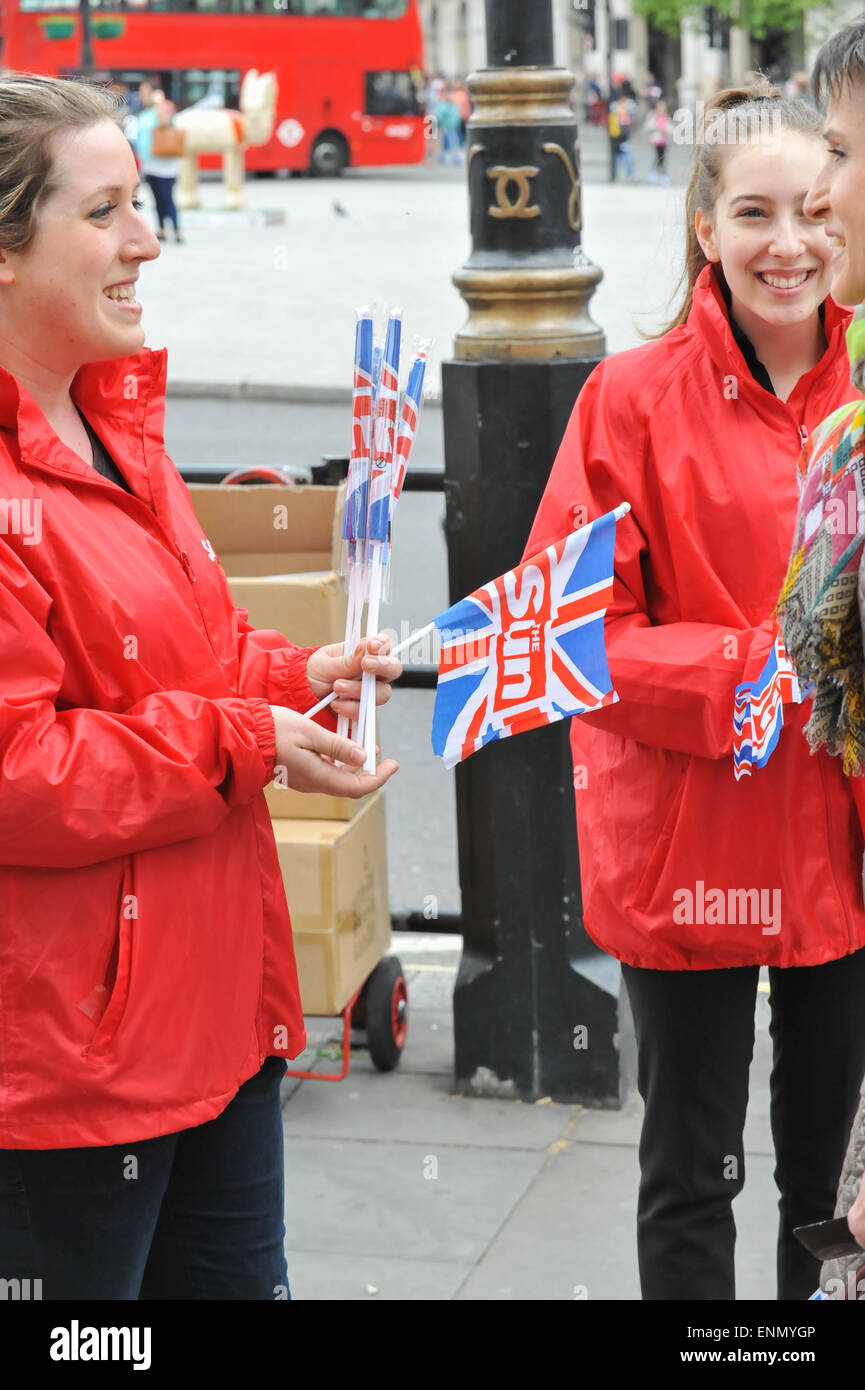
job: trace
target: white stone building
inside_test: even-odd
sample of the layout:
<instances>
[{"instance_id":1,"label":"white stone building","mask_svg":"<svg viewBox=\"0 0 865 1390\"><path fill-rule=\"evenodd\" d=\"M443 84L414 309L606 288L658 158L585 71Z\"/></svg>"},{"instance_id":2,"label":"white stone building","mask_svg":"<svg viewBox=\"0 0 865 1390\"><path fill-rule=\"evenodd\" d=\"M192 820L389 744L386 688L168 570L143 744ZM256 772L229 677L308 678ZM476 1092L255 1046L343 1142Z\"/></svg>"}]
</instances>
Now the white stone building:
<instances>
[{"instance_id":1,"label":"white stone building","mask_svg":"<svg viewBox=\"0 0 865 1390\"><path fill-rule=\"evenodd\" d=\"M555 62L574 71L579 92L588 74L598 75L604 87L606 74L621 73L640 91L652 70L672 106L692 105L699 99L705 99L720 86L741 85L750 69L763 64L776 80L788 77L795 68L809 69L820 43L840 26L862 13L862 0L837 0L833 6L809 12L803 35L778 36L761 45L754 42L747 30L738 28L717 11L707 8L688 17L682 24L678 40L665 36L632 11L630 0L553 0ZM425 32L427 70L454 79L486 65L484 0L420 0ZM606 52L611 28L613 49L609 65Z\"/></svg>"}]
</instances>

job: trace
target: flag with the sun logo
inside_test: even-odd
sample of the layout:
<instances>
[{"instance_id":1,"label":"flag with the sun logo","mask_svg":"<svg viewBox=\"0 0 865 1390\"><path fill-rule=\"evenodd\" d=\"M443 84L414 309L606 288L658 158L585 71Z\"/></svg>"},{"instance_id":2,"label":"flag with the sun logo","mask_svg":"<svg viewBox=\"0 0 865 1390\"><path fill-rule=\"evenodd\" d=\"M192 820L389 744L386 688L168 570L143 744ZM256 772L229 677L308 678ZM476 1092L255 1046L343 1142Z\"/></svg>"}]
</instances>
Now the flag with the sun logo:
<instances>
[{"instance_id":1,"label":"flag with the sun logo","mask_svg":"<svg viewBox=\"0 0 865 1390\"><path fill-rule=\"evenodd\" d=\"M432 748L449 768L490 742L618 701L611 683L604 640L604 615L613 595L613 571L616 522L630 509L626 502L464 598L434 620L442 640L432 728Z\"/></svg>"}]
</instances>

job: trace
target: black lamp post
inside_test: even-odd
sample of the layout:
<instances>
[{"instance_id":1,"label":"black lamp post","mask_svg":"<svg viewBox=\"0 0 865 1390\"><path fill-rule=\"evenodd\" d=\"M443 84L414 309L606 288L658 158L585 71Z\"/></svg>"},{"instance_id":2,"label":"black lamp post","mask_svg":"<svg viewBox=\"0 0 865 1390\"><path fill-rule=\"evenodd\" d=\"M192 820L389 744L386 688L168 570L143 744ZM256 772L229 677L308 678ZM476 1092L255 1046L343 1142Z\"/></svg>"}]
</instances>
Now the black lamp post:
<instances>
[{"instance_id":1,"label":"black lamp post","mask_svg":"<svg viewBox=\"0 0 865 1390\"><path fill-rule=\"evenodd\" d=\"M450 593L453 602L518 562L577 393L605 350L603 334L588 314L588 302L602 274L582 253L579 160L576 120L569 102L573 76L553 66L551 0L486 0L488 66L468 79L475 106L466 137L472 247L468 262L452 277L469 305L469 319L456 338L454 360L442 365ZM455 1077L458 1089L475 1094L554 1099L616 1106L630 1085L628 1014L620 1012L619 964L596 949L583 929L572 770L565 722L484 747L456 770L459 858L465 943L455 991Z\"/></svg>"}]
</instances>

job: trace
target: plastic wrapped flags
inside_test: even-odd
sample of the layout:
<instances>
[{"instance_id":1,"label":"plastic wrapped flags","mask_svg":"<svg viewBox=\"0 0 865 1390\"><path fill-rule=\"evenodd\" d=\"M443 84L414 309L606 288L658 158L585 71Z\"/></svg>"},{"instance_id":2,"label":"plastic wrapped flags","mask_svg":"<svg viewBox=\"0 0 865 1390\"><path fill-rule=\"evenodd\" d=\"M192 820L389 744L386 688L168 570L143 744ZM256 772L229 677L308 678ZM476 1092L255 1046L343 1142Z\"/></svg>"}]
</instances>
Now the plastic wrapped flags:
<instances>
[{"instance_id":1,"label":"plastic wrapped flags","mask_svg":"<svg viewBox=\"0 0 865 1390\"><path fill-rule=\"evenodd\" d=\"M366 638L376 635L379 627L381 601L387 594L393 512L402 489L419 413L427 354L424 346L412 362L401 412L399 408L399 382L402 327L400 309L393 309L388 317L384 344L374 344L373 319L370 309L359 309L356 329L354 367L352 442L343 530L343 571L348 581L348 600L344 650L354 650L360 639L363 606L367 603ZM351 730L352 738L364 744L367 754L366 769L375 771L375 677L363 673L359 717ZM348 721L341 716L337 731L344 736L348 733Z\"/></svg>"},{"instance_id":2,"label":"plastic wrapped flags","mask_svg":"<svg viewBox=\"0 0 865 1390\"><path fill-rule=\"evenodd\" d=\"M802 703L803 696L796 674L787 654L781 635L776 629L773 645L765 665L756 680L739 684L734 691L733 740L734 775L737 782L743 775L750 775L753 767L761 768L765 766L777 744L783 722L783 703Z\"/></svg>"}]
</instances>

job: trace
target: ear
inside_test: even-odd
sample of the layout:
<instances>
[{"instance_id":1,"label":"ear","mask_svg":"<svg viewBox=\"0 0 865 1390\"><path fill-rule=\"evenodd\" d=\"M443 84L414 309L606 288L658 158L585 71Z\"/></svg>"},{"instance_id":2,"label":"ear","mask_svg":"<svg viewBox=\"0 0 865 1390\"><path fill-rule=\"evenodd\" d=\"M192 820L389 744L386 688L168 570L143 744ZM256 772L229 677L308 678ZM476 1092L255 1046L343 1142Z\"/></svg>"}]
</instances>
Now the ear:
<instances>
[{"instance_id":1,"label":"ear","mask_svg":"<svg viewBox=\"0 0 865 1390\"><path fill-rule=\"evenodd\" d=\"M0 285L7 285L13 283L15 278L15 274L10 264L7 253L0 249Z\"/></svg>"},{"instance_id":2,"label":"ear","mask_svg":"<svg viewBox=\"0 0 865 1390\"><path fill-rule=\"evenodd\" d=\"M716 262L720 260L720 256L715 239L713 223L699 208L695 215L695 230L698 241L709 262Z\"/></svg>"}]
</instances>

